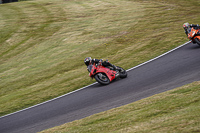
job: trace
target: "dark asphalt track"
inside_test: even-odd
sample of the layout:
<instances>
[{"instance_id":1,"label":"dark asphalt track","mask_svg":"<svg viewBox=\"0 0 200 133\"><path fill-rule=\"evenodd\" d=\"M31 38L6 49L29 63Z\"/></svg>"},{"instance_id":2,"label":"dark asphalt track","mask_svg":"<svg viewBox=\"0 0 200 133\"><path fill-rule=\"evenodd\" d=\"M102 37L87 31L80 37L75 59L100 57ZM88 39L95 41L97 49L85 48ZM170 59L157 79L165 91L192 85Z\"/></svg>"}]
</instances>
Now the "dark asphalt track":
<instances>
[{"instance_id":1,"label":"dark asphalt track","mask_svg":"<svg viewBox=\"0 0 200 133\"><path fill-rule=\"evenodd\" d=\"M27 133L36 132L52 127L60 125L64 123L83 118L90 115L123 105L151 96L155 94L159 93L196 81L200 80L200 47L196 44L188 44L156 60L151 62L136 69L129 71L127 79L121 79L117 81L113 82L109 85L103 86L96 84L92 86L58 99L30 109L14 114L1 118L0 119L0 133L14 132L15 133Z\"/></svg>"}]
</instances>

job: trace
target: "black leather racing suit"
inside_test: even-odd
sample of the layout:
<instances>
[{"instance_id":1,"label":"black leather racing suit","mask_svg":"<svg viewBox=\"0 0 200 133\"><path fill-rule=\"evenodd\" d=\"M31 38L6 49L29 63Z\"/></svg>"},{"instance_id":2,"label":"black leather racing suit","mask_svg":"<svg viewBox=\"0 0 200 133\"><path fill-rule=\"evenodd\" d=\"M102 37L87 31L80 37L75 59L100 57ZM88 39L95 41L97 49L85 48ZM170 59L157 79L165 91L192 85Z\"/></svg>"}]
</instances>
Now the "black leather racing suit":
<instances>
[{"instance_id":1,"label":"black leather racing suit","mask_svg":"<svg viewBox=\"0 0 200 133\"><path fill-rule=\"evenodd\" d=\"M97 64L101 61L102 61L102 65L105 67L112 66L110 67L115 67L115 66L107 61L103 61L98 59L92 59L92 62L90 63L95 64L93 63Z\"/></svg>"}]
</instances>

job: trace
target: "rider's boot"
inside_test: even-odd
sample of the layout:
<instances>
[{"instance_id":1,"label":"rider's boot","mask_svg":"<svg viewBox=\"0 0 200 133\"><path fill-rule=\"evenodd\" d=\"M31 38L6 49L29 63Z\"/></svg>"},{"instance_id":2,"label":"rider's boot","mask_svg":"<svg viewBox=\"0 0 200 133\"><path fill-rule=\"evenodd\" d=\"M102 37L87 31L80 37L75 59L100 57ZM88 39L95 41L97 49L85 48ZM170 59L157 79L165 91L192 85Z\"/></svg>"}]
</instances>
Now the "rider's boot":
<instances>
[{"instance_id":1,"label":"rider's boot","mask_svg":"<svg viewBox=\"0 0 200 133\"><path fill-rule=\"evenodd\" d=\"M117 67L114 65L112 65L113 69L116 70L121 71L121 68Z\"/></svg>"},{"instance_id":2,"label":"rider's boot","mask_svg":"<svg viewBox=\"0 0 200 133\"><path fill-rule=\"evenodd\" d=\"M111 64L111 65L113 69L113 70L117 70L117 67L115 65Z\"/></svg>"}]
</instances>

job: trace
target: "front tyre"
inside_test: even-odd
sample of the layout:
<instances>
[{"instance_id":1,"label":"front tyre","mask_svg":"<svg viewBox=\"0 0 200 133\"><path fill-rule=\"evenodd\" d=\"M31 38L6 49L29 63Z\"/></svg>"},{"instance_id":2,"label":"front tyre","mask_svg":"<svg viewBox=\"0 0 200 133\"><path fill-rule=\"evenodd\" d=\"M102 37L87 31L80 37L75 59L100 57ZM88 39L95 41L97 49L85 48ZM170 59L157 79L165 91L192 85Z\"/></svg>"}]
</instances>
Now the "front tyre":
<instances>
[{"instance_id":1,"label":"front tyre","mask_svg":"<svg viewBox=\"0 0 200 133\"><path fill-rule=\"evenodd\" d=\"M99 73L94 76L94 77L97 82L103 85L106 85L110 83L110 82L109 78L106 76L107 75L103 73Z\"/></svg>"}]
</instances>

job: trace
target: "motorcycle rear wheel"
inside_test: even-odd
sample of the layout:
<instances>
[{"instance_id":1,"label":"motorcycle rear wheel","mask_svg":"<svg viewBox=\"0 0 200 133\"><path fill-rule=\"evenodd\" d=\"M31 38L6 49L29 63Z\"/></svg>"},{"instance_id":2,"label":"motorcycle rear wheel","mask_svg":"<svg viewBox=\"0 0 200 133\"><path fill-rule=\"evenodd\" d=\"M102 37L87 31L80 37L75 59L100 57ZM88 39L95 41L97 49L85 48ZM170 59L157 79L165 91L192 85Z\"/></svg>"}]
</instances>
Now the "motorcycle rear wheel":
<instances>
[{"instance_id":1,"label":"motorcycle rear wheel","mask_svg":"<svg viewBox=\"0 0 200 133\"><path fill-rule=\"evenodd\" d=\"M127 77L127 73L126 70L120 67L117 67L122 69L122 72L118 72L120 73L120 78L126 78Z\"/></svg>"},{"instance_id":2,"label":"motorcycle rear wheel","mask_svg":"<svg viewBox=\"0 0 200 133\"><path fill-rule=\"evenodd\" d=\"M200 44L200 40L197 38L195 38L194 40L199 46Z\"/></svg>"},{"instance_id":3,"label":"motorcycle rear wheel","mask_svg":"<svg viewBox=\"0 0 200 133\"><path fill-rule=\"evenodd\" d=\"M97 82L103 85L106 85L110 83L110 82L109 78L106 76L107 75L103 73L99 73L94 76L94 77Z\"/></svg>"}]
</instances>

